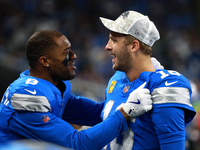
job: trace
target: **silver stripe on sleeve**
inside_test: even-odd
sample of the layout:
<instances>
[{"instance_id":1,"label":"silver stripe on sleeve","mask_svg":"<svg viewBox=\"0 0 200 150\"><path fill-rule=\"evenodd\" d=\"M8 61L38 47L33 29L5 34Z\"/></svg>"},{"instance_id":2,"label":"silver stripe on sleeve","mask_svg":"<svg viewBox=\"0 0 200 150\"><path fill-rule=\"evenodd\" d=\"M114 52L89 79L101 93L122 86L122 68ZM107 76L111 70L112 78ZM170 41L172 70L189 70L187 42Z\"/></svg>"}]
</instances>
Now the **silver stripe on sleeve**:
<instances>
[{"instance_id":1,"label":"silver stripe on sleeve","mask_svg":"<svg viewBox=\"0 0 200 150\"><path fill-rule=\"evenodd\" d=\"M25 94L20 94L14 93L12 97L11 98L11 103L12 107L16 110L23 110L35 112L47 112L51 111L51 107L49 102L47 98L44 96L29 95Z\"/></svg>"},{"instance_id":2,"label":"silver stripe on sleeve","mask_svg":"<svg viewBox=\"0 0 200 150\"><path fill-rule=\"evenodd\" d=\"M175 87L162 87L154 89L152 93L151 92L153 103L153 104L157 104L172 103L176 103L185 104L191 106L192 106L190 102L190 94L188 89L187 88Z\"/></svg>"}]
</instances>

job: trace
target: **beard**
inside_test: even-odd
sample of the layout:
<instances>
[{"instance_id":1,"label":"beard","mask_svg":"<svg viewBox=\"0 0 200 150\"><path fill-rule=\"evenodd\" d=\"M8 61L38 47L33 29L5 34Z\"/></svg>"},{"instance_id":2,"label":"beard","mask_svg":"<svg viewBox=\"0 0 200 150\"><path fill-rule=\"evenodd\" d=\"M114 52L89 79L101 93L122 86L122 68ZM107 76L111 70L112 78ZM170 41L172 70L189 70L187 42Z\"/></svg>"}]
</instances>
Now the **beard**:
<instances>
[{"instance_id":1,"label":"beard","mask_svg":"<svg viewBox=\"0 0 200 150\"><path fill-rule=\"evenodd\" d=\"M75 70L70 69L70 66L58 65L56 67L55 65L51 72L51 77L55 83L56 82L63 80L71 80L75 78L76 74L75 75Z\"/></svg>"},{"instance_id":2,"label":"beard","mask_svg":"<svg viewBox=\"0 0 200 150\"><path fill-rule=\"evenodd\" d=\"M76 73L69 73L67 74L62 77L62 80L70 80L74 79L76 75L74 74Z\"/></svg>"},{"instance_id":3,"label":"beard","mask_svg":"<svg viewBox=\"0 0 200 150\"><path fill-rule=\"evenodd\" d=\"M63 81L67 80L71 80L75 78L75 73L71 74L73 73L66 72L68 73L54 74L52 74L52 78L54 82L57 82L63 80Z\"/></svg>"},{"instance_id":4,"label":"beard","mask_svg":"<svg viewBox=\"0 0 200 150\"><path fill-rule=\"evenodd\" d=\"M124 50L123 53L116 55L115 62L113 64L113 69L116 70L120 71L127 72L132 68L131 55L126 51L128 50Z\"/></svg>"}]
</instances>

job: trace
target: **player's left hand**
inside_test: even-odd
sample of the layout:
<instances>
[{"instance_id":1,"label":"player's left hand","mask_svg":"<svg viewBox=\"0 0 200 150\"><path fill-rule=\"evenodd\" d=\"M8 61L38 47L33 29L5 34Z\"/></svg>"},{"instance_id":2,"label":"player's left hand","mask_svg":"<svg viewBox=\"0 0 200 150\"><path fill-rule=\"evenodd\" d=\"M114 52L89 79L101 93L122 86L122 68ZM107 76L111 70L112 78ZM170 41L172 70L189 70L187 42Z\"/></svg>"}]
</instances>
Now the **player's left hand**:
<instances>
[{"instance_id":1,"label":"player's left hand","mask_svg":"<svg viewBox=\"0 0 200 150\"><path fill-rule=\"evenodd\" d=\"M144 88L146 84L146 82L144 83L139 87L135 90L131 92L128 98L126 103L122 105L122 107L125 113L126 113L132 118L139 116L152 109L152 102L150 92L147 88Z\"/></svg>"},{"instance_id":2,"label":"player's left hand","mask_svg":"<svg viewBox=\"0 0 200 150\"><path fill-rule=\"evenodd\" d=\"M160 69L164 69L164 68L156 58L152 57L151 56L151 60L153 65L156 70Z\"/></svg>"}]
</instances>

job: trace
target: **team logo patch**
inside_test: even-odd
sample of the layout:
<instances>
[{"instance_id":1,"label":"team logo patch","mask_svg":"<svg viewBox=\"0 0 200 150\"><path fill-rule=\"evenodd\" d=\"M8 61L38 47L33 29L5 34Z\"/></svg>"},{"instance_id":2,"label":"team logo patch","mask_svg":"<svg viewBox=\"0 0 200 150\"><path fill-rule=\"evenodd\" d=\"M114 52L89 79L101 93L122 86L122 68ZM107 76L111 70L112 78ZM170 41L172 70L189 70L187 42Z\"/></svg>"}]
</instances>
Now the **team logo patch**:
<instances>
[{"instance_id":1,"label":"team logo patch","mask_svg":"<svg viewBox=\"0 0 200 150\"><path fill-rule=\"evenodd\" d=\"M123 90L124 93L127 93L130 87L131 86L126 85Z\"/></svg>"},{"instance_id":2,"label":"team logo patch","mask_svg":"<svg viewBox=\"0 0 200 150\"><path fill-rule=\"evenodd\" d=\"M118 81L112 81L108 91L108 93L112 93L117 82Z\"/></svg>"},{"instance_id":3,"label":"team logo patch","mask_svg":"<svg viewBox=\"0 0 200 150\"><path fill-rule=\"evenodd\" d=\"M50 119L48 115L43 115L42 118L43 121L46 122L50 121Z\"/></svg>"}]
</instances>

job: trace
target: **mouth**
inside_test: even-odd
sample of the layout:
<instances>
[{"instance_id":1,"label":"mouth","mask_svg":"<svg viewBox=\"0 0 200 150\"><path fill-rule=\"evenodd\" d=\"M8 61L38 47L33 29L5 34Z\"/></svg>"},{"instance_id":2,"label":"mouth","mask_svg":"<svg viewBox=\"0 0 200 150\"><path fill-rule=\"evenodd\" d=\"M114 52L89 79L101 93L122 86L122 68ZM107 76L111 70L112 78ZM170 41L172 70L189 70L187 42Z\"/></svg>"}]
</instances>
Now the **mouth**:
<instances>
[{"instance_id":1,"label":"mouth","mask_svg":"<svg viewBox=\"0 0 200 150\"><path fill-rule=\"evenodd\" d=\"M68 65L72 70L76 70L75 61L72 61L68 63Z\"/></svg>"},{"instance_id":2,"label":"mouth","mask_svg":"<svg viewBox=\"0 0 200 150\"><path fill-rule=\"evenodd\" d=\"M113 64L116 57L116 55L112 54L111 55L112 60Z\"/></svg>"}]
</instances>

